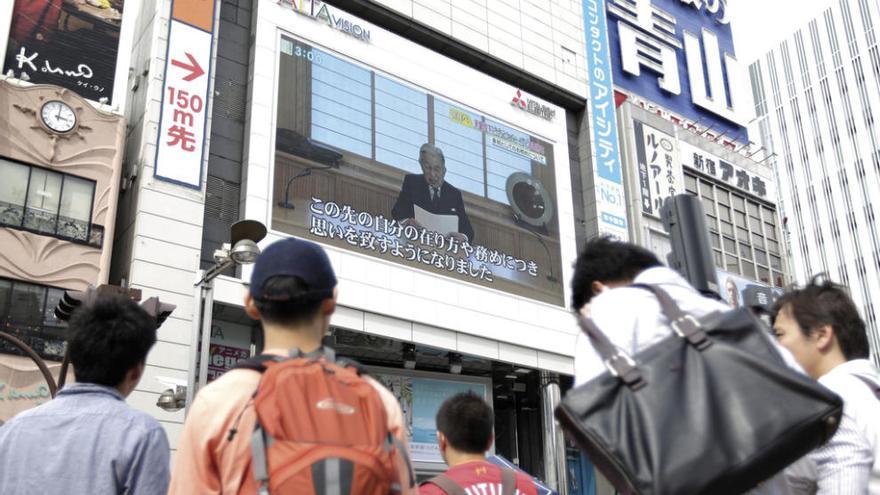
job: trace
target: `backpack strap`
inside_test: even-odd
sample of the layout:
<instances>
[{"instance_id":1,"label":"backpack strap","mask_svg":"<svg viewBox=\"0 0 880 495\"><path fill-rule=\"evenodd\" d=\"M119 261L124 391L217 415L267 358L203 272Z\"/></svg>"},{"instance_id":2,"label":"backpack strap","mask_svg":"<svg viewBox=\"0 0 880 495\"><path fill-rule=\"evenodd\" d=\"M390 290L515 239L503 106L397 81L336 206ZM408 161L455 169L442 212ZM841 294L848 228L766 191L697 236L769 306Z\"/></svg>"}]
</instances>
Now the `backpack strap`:
<instances>
[{"instance_id":1,"label":"backpack strap","mask_svg":"<svg viewBox=\"0 0 880 495\"><path fill-rule=\"evenodd\" d=\"M436 485L448 495L466 495L466 492L456 483L450 478L444 474L436 476L425 482Z\"/></svg>"},{"instance_id":2,"label":"backpack strap","mask_svg":"<svg viewBox=\"0 0 880 495\"><path fill-rule=\"evenodd\" d=\"M392 434L389 432L387 443L389 450L392 447L396 449L398 453L402 456L405 462L409 478L408 487L413 488L416 484L414 477L412 465L407 449L403 443ZM404 480L400 480L401 484Z\"/></svg>"},{"instance_id":3,"label":"backpack strap","mask_svg":"<svg viewBox=\"0 0 880 495\"><path fill-rule=\"evenodd\" d=\"M240 360L232 369L248 369L262 373L267 370L266 363L270 361L280 361L284 359L282 357L265 354L261 354L247 359Z\"/></svg>"},{"instance_id":4,"label":"backpack strap","mask_svg":"<svg viewBox=\"0 0 880 495\"><path fill-rule=\"evenodd\" d=\"M502 487L502 491L501 495L515 495L516 487L516 473L511 469L503 468L501 469Z\"/></svg>"},{"instance_id":5,"label":"backpack strap","mask_svg":"<svg viewBox=\"0 0 880 495\"><path fill-rule=\"evenodd\" d=\"M252 463L254 474L258 487L257 493L260 495L269 495L269 484L268 463L267 459L268 451L268 447L271 443L271 438L268 438L265 431L258 420L257 420L253 435L251 444L252 448Z\"/></svg>"}]
</instances>

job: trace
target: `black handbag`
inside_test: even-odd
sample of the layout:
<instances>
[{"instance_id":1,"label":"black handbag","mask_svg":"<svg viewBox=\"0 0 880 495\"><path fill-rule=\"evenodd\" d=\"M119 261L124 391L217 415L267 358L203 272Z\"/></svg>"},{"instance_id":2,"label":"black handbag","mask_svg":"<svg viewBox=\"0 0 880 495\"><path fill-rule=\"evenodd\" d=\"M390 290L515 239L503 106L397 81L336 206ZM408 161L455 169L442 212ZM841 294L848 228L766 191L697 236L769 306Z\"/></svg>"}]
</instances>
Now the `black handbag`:
<instances>
[{"instance_id":1,"label":"black handbag","mask_svg":"<svg viewBox=\"0 0 880 495\"><path fill-rule=\"evenodd\" d=\"M630 357L613 346L610 340L591 320L578 315L578 323L604 361L609 371L569 392L554 412L563 429L617 489L625 494L739 494L753 488L832 437L838 426L842 412L842 399L816 381L789 368L773 345L767 327L746 308L714 313L699 320L683 312L665 291L656 286L636 285L654 293L675 334Z\"/></svg>"}]
</instances>

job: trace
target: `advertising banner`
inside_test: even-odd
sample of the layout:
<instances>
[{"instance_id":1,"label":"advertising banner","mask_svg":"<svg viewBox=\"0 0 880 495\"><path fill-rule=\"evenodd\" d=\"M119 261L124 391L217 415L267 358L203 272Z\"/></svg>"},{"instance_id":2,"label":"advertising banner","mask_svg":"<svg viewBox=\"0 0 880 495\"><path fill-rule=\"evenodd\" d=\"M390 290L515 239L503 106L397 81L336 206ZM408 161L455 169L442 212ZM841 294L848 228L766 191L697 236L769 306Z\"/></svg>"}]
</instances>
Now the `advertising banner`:
<instances>
[{"instance_id":1,"label":"advertising banner","mask_svg":"<svg viewBox=\"0 0 880 495\"><path fill-rule=\"evenodd\" d=\"M53 84L67 88L86 98L98 101L104 98L111 104L117 63L120 31L124 6L124 0L15 0L10 33L3 69L4 74L11 70L15 77L37 84Z\"/></svg>"},{"instance_id":2,"label":"advertising banner","mask_svg":"<svg viewBox=\"0 0 880 495\"><path fill-rule=\"evenodd\" d=\"M154 171L157 178L196 189L201 189L202 167L206 129L206 119L212 50L215 0L196 2L177 1L172 4L172 17L169 25L168 44L157 150Z\"/></svg>"},{"instance_id":3,"label":"advertising banner","mask_svg":"<svg viewBox=\"0 0 880 495\"><path fill-rule=\"evenodd\" d=\"M746 125L753 110L746 69L735 57L732 34L725 0L704 1L686 0L602 0L607 4L608 14L607 25L614 71L613 76L614 84L622 90L659 105L689 122L697 123L736 140L747 141Z\"/></svg>"},{"instance_id":4,"label":"advertising banner","mask_svg":"<svg viewBox=\"0 0 880 495\"><path fill-rule=\"evenodd\" d=\"M772 288L762 283L758 282L721 270L717 270L717 275L722 299L728 303L731 307L749 306L751 307L758 306L769 308L778 297L783 294L783 289Z\"/></svg>"},{"instance_id":5,"label":"advertising banner","mask_svg":"<svg viewBox=\"0 0 880 495\"><path fill-rule=\"evenodd\" d=\"M710 176L736 189L766 201L775 202L777 198L777 193L774 181L744 169L688 143L680 141L679 146L682 166L695 170Z\"/></svg>"},{"instance_id":6,"label":"advertising banner","mask_svg":"<svg viewBox=\"0 0 880 495\"><path fill-rule=\"evenodd\" d=\"M437 442L436 417L437 412L444 401L456 394L470 391L481 397L486 397L487 390L484 384L448 380L421 378L402 375L382 374L374 374L374 376L396 396L401 405L408 437L412 460L419 462L444 463Z\"/></svg>"},{"instance_id":7,"label":"advertising banner","mask_svg":"<svg viewBox=\"0 0 880 495\"><path fill-rule=\"evenodd\" d=\"M643 213L659 218L661 209L666 198L671 197L683 192L683 180L681 168L678 163L676 146L677 140L672 136L657 130L639 121L634 121L634 129L639 175L642 209Z\"/></svg>"},{"instance_id":8,"label":"advertising banner","mask_svg":"<svg viewBox=\"0 0 880 495\"><path fill-rule=\"evenodd\" d=\"M600 234L608 234L626 242L629 237L623 174L617 128L616 105L612 80L612 72L607 29L606 11L604 0L584 0L583 4L584 12L590 97L588 101L592 141L591 152L594 174L598 228Z\"/></svg>"},{"instance_id":9,"label":"advertising banner","mask_svg":"<svg viewBox=\"0 0 880 495\"><path fill-rule=\"evenodd\" d=\"M426 90L285 35L280 42L272 229L464 281L556 304L563 305L554 143Z\"/></svg>"}]
</instances>

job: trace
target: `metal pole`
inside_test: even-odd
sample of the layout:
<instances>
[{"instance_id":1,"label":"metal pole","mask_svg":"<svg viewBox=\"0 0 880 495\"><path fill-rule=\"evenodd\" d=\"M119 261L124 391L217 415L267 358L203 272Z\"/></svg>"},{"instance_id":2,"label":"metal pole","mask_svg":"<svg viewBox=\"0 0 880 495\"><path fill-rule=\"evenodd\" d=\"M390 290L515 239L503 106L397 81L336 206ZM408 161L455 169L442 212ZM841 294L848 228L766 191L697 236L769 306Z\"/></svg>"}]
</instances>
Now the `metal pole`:
<instances>
[{"instance_id":1,"label":"metal pole","mask_svg":"<svg viewBox=\"0 0 880 495\"><path fill-rule=\"evenodd\" d=\"M198 376L196 368L198 361L197 357L198 353L200 333L202 325L202 319L205 291L203 282L196 285L193 298L196 304L194 306L191 336L189 351L189 360L187 384L186 403L184 414L188 414L190 405L191 405L195 394L197 385L196 381ZM203 280L205 274L205 270L200 270L198 274L198 279Z\"/></svg>"},{"instance_id":2,"label":"metal pole","mask_svg":"<svg viewBox=\"0 0 880 495\"><path fill-rule=\"evenodd\" d=\"M211 332L213 313L213 277L204 283L203 286L205 291L201 333L201 345L198 384L199 382L198 390L201 390L207 383L208 366L210 357L210 348Z\"/></svg>"},{"instance_id":3,"label":"metal pole","mask_svg":"<svg viewBox=\"0 0 880 495\"><path fill-rule=\"evenodd\" d=\"M545 477L548 485L556 490L559 495L568 495L567 473L565 444L562 432L554 416L554 411L560 402L561 394L557 374L541 370L543 424L544 434L544 463Z\"/></svg>"}]
</instances>

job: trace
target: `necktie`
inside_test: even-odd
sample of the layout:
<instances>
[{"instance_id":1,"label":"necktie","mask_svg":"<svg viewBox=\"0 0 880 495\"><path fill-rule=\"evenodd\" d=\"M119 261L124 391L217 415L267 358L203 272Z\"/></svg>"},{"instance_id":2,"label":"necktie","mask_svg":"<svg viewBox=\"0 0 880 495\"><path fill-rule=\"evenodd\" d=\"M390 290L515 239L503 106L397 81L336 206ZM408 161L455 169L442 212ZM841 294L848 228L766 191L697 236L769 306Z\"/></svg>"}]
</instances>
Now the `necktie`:
<instances>
[{"instance_id":1,"label":"necktie","mask_svg":"<svg viewBox=\"0 0 880 495\"><path fill-rule=\"evenodd\" d=\"M433 203L436 204L439 198L440 192L438 188L433 186L431 188L431 198Z\"/></svg>"}]
</instances>

